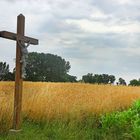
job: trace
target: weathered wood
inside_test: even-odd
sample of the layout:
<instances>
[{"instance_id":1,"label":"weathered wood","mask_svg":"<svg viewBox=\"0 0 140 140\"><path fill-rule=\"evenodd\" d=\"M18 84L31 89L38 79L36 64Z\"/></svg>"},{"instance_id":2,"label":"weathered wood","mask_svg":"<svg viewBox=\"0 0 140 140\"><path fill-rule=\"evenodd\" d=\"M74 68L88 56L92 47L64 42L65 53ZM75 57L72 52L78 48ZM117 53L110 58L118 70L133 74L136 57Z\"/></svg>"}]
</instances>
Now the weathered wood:
<instances>
[{"instance_id":1,"label":"weathered wood","mask_svg":"<svg viewBox=\"0 0 140 140\"><path fill-rule=\"evenodd\" d=\"M16 42L18 36L19 41L20 40L24 40L25 43L31 42L29 43L33 45L38 45L38 40L30 37L19 35L17 36L17 34L11 32L5 31L1 31L0 33L0 37L12 40L15 40Z\"/></svg>"},{"instance_id":2,"label":"weathered wood","mask_svg":"<svg viewBox=\"0 0 140 140\"><path fill-rule=\"evenodd\" d=\"M19 131L21 127L22 117L21 112L22 114L22 89L23 85L22 72L22 65L23 65L21 61L22 59L22 54L23 56L21 49L21 44L24 43L28 43L33 45L37 45L38 44L38 40L30 37L24 36L25 24L25 18L21 13L17 18L17 34L5 31L1 31L0 33L0 37L1 37L12 40L16 41L16 67L15 82L15 86L14 103L14 110L13 121L13 125L12 132L14 131L19 132Z\"/></svg>"},{"instance_id":3,"label":"weathered wood","mask_svg":"<svg viewBox=\"0 0 140 140\"><path fill-rule=\"evenodd\" d=\"M14 110L13 125L13 129L18 130L21 128L21 122L22 118L21 118L22 102L22 87L23 81L21 75L22 75L21 70L22 66L21 59L22 54L21 53L21 48L18 43L17 41L16 46L16 68L15 83L15 93L14 98L15 96L14 105ZM17 19L17 35L21 35L24 36L25 22L25 17L23 15L19 15Z\"/></svg>"}]
</instances>

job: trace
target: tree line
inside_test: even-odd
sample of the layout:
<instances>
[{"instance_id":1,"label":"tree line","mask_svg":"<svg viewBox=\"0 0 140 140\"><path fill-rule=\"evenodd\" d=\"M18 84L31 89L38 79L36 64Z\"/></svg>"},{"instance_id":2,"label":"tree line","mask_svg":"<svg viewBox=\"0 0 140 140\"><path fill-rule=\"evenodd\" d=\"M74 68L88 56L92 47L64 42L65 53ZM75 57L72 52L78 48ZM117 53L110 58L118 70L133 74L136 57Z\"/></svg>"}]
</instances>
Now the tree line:
<instances>
[{"instance_id":1,"label":"tree line","mask_svg":"<svg viewBox=\"0 0 140 140\"><path fill-rule=\"evenodd\" d=\"M26 74L24 80L27 81L34 81L51 82L77 82L77 77L69 74L68 73L71 67L69 61L67 61L61 57L56 55L51 54L47 53L49 54L33 52L28 54L27 63L26 67L25 68ZM6 62L0 62L0 81L14 81L15 77L15 67L11 73L9 69L9 64L6 64Z\"/></svg>"},{"instance_id":2,"label":"tree line","mask_svg":"<svg viewBox=\"0 0 140 140\"><path fill-rule=\"evenodd\" d=\"M52 82L80 82L96 84L115 84L115 83L116 79L114 75L104 74L95 74L89 73L85 75L83 75L81 80L77 80L77 77L69 74L69 71L71 67L70 62L65 60L65 59L60 56L55 55L51 54L47 53L49 54L33 52L28 54L27 63L25 70L26 72L25 79L23 80L29 81L33 81ZM0 62L0 81L14 81L15 79L15 68L11 73L9 69L9 64L6 64L6 62ZM134 79L130 81L129 85L136 86L140 86L140 79L138 80ZM122 78L120 78L119 77L118 82L116 82L117 85L126 85L126 81Z\"/></svg>"},{"instance_id":3,"label":"tree line","mask_svg":"<svg viewBox=\"0 0 140 140\"><path fill-rule=\"evenodd\" d=\"M82 81L86 83L101 84L114 84L114 83L116 79L114 75L102 74L95 74L93 75L92 73L88 73L87 75L82 76ZM126 83L124 79L123 78L119 78L118 82L115 84L120 85L126 85Z\"/></svg>"}]
</instances>

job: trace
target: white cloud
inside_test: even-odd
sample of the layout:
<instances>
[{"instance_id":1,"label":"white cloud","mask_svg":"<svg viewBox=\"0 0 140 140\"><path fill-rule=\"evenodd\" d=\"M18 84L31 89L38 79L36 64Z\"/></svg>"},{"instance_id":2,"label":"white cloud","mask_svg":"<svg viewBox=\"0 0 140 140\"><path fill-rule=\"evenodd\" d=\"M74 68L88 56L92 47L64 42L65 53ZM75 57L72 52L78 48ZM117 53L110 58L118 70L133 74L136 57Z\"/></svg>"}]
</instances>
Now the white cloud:
<instances>
[{"instance_id":1,"label":"white cloud","mask_svg":"<svg viewBox=\"0 0 140 140\"><path fill-rule=\"evenodd\" d=\"M96 20L101 19L106 19L110 16L108 16L102 12L98 10L92 13L94 14L91 14L91 18L94 19L98 19Z\"/></svg>"},{"instance_id":2,"label":"white cloud","mask_svg":"<svg viewBox=\"0 0 140 140\"><path fill-rule=\"evenodd\" d=\"M140 23L136 22L135 23L123 24L111 24L109 23L107 24L103 22L97 21L93 21L85 19L79 20L73 20L69 19L71 20L67 20L65 21L69 24L73 24L78 26L81 27L82 30L87 32L98 33L139 33L140 31Z\"/></svg>"},{"instance_id":3,"label":"white cloud","mask_svg":"<svg viewBox=\"0 0 140 140\"><path fill-rule=\"evenodd\" d=\"M22 12L26 17L26 35L38 38L40 42L40 46L32 46L28 49L31 51L35 51L48 53L52 53L60 55L71 62L72 67L70 73L78 76L78 77L89 72L98 73L107 73L114 74L118 76L124 76L124 78L130 79L134 76L140 75L137 69L140 69L139 60L140 52L139 48L140 42L140 14L139 16L140 8L139 10L140 0L85 0L78 0L74 1L70 0L25 0L21 1L15 0L0 0L0 30L7 30L11 31L16 32L16 16ZM0 60L9 62L12 67L14 67L15 49L15 43L11 41L0 39Z\"/></svg>"},{"instance_id":4,"label":"white cloud","mask_svg":"<svg viewBox=\"0 0 140 140\"><path fill-rule=\"evenodd\" d=\"M116 3L122 4L123 5L127 4L131 4L136 0L110 0Z\"/></svg>"}]
</instances>

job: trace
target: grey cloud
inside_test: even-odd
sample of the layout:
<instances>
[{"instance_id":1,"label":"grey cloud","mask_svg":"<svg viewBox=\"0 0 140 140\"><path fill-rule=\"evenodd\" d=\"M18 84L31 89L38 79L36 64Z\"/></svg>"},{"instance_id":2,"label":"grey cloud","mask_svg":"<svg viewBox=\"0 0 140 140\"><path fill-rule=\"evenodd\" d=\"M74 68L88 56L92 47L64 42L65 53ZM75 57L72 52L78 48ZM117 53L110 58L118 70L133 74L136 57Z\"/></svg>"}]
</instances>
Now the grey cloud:
<instances>
[{"instance_id":1,"label":"grey cloud","mask_svg":"<svg viewBox=\"0 0 140 140\"><path fill-rule=\"evenodd\" d=\"M66 1L62 0L60 1L55 1L51 6L52 9L54 9L56 10L52 10L52 14L56 17L64 19L70 18L69 19L73 18L71 19L77 18L75 19L83 18L87 18L91 12L91 10L94 8L90 5L89 0L85 1L86 0L80 0L74 1L68 0Z\"/></svg>"},{"instance_id":2,"label":"grey cloud","mask_svg":"<svg viewBox=\"0 0 140 140\"><path fill-rule=\"evenodd\" d=\"M46 32L50 34L55 34L67 32L75 32L81 29L78 29L80 28L73 25L69 25L64 21L57 18L51 18L50 20L43 23L39 30L43 32Z\"/></svg>"},{"instance_id":3,"label":"grey cloud","mask_svg":"<svg viewBox=\"0 0 140 140\"><path fill-rule=\"evenodd\" d=\"M97 0L93 2L93 5L95 5L104 12L104 13L108 15L112 15L112 18L116 18L118 23L129 22L139 21L140 17L139 13L140 11L140 2L139 0L135 0L131 3L133 4L125 4L121 5L117 2L119 1L102 0ZM108 20L112 20L111 18Z\"/></svg>"},{"instance_id":4,"label":"grey cloud","mask_svg":"<svg viewBox=\"0 0 140 140\"><path fill-rule=\"evenodd\" d=\"M0 11L0 29L6 29L12 31L16 31L16 17L20 12L26 15L27 22L26 23L26 32L29 36L33 36L39 38L40 42L39 46L29 48L30 51L35 51L48 53L48 52L60 55L70 62L72 66L70 73L78 76L78 77L89 72L98 73L106 73L117 74L121 73L123 75L126 73L137 73L138 76L140 66L139 63L140 58L139 56L139 52L131 51L136 48L137 50L140 45L140 34L116 34L112 33L108 34L102 33L98 34L85 32L78 26L66 23L66 19L84 19L92 21L98 21L101 23L109 25L112 24L124 24L124 25L128 23L139 22L140 18L139 12L140 12L139 6L140 2L135 0L132 4L128 4L120 5L116 3L118 2L107 0L79 0L75 1L67 0L28 0L21 1L15 0L2 0L0 3L1 8ZM1 47L0 56L0 60L5 60L13 66L14 63L13 60L15 56L15 50L6 47L10 45L15 46L10 42L0 40L0 44L5 48L3 50ZM100 10L107 17L91 18L91 14L93 14L96 9Z\"/></svg>"},{"instance_id":5,"label":"grey cloud","mask_svg":"<svg viewBox=\"0 0 140 140\"><path fill-rule=\"evenodd\" d=\"M82 36L82 38L78 37L75 39L78 41L72 42L74 43L66 46L62 43L58 44L59 54L61 51L61 55L64 56L68 60L77 61L77 59L79 64L82 70L85 66L88 69L84 71L87 71L87 73L89 69L92 73L92 69L94 69L93 72L110 72L114 73L121 72L130 72L128 71L135 72L133 71L138 72L138 69L135 68L140 68L139 63L140 58L138 54L137 55L132 53L129 57L129 55L127 51L123 50L123 48L133 47L133 46L137 47L139 41L138 40L133 42L131 42L131 36L127 35L111 34L96 34L98 35L93 35L89 36L89 35ZM75 63L74 65L72 61L73 67L77 67ZM132 36L134 37L139 38L139 36Z\"/></svg>"}]
</instances>

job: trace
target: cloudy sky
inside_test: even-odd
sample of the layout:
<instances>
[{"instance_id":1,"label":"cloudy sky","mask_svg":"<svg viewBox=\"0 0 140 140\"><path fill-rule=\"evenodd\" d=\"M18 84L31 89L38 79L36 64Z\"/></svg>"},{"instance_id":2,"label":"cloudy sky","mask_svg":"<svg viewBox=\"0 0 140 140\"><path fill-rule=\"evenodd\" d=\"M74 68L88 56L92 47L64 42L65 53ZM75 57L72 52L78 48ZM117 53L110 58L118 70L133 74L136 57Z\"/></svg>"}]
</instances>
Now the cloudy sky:
<instances>
[{"instance_id":1,"label":"cloudy sky","mask_svg":"<svg viewBox=\"0 0 140 140\"><path fill-rule=\"evenodd\" d=\"M38 46L30 46L28 51L33 51L56 54L61 56L71 63L71 67L70 74L74 75L78 77L78 80L83 75L89 73L96 73L100 74L104 73L109 74L114 74L117 78L122 77L128 81L134 78L140 78L140 0L0 0L0 30L6 30L16 32L16 17L21 13L26 16L26 35L29 36L34 37L39 39L40 43ZM5 61L10 64L11 70L14 66L15 50L15 42L7 40L0 38L0 61Z\"/></svg>"}]
</instances>

